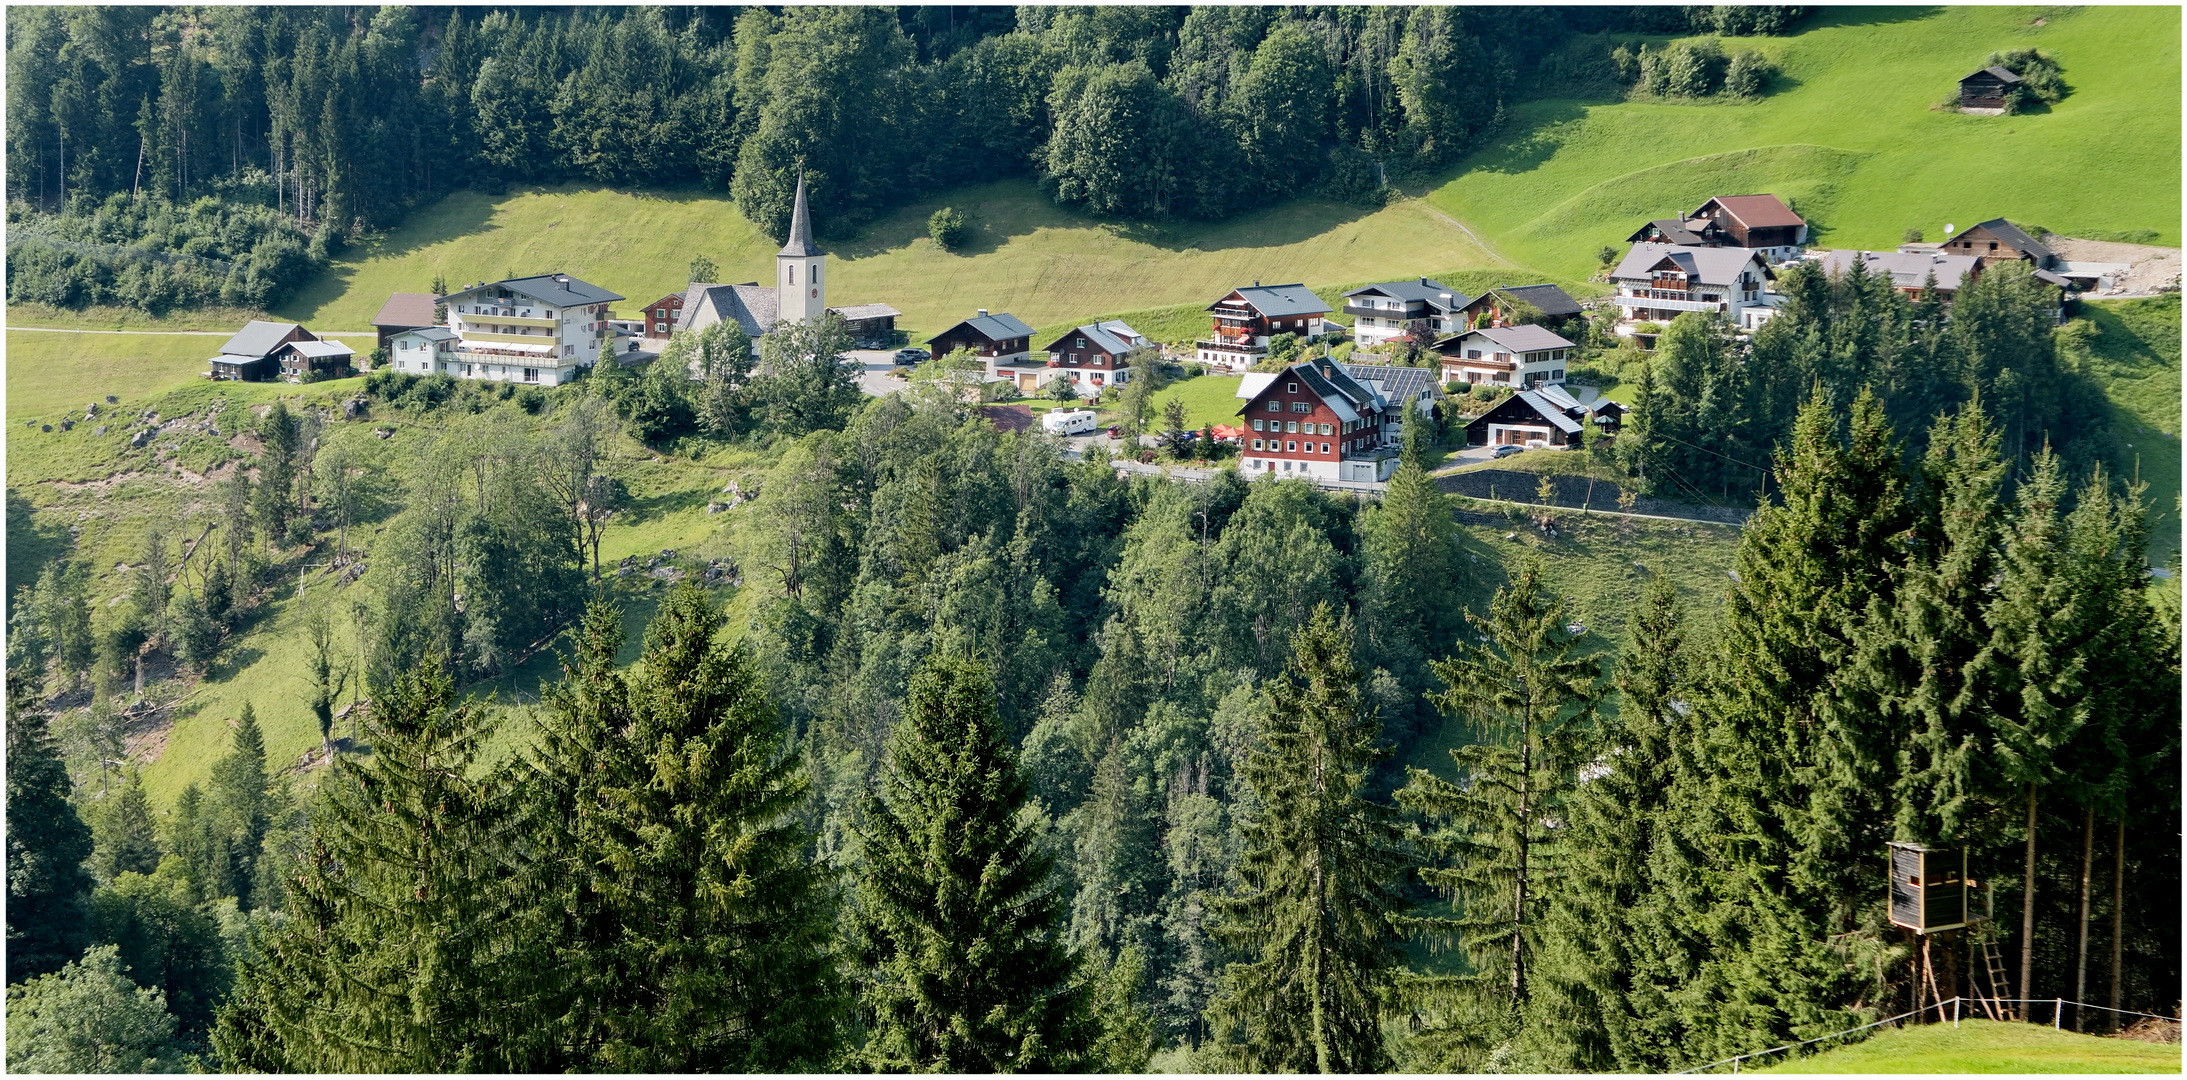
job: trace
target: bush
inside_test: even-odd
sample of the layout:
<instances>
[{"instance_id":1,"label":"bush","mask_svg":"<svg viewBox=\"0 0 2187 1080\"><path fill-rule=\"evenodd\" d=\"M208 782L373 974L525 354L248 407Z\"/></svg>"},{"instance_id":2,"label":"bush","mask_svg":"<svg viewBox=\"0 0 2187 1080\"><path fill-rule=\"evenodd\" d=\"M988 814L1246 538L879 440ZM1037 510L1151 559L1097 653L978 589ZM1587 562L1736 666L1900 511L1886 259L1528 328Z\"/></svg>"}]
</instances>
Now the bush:
<instances>
[{"instance_id":1,"label":"bush","mask_svg":"<svg viewBox=\"0 0 2187 1080\"><path fill-rule=\"evenodd\" d=\"M2007 112L2021 112L2037 103L2054 104L2066 96L2066 87L2062 79L2062 71L2055 59L2039 50L2030 48L2000 51L1991 53L1985 66L2000 66L2020 76L2023 82L2006 93Z\"/></svg>"},{"instance_id":2,"label":"bush","mask_svg":"<svg viewBox=\"0 0 2187 1080\"><path fill-rule=\"evenodd\" d=\"M963 242L966 229L966 218L964 212L952 207L944 207L935 211L928 219L929 237L945 251L956 251Z\"/></svg>"},{"instance_id":3,"label":"bush","mask_svg":"<svg viewBox=\"0 0 2187 1080\"><path fill-rule=\"evenodd\" d=\"M1724 77L1723 93L1729 96L1749 98L1758 97L1764 93L1770 80L1775 74L1774 65L1758 52L1742 51L1731 58Z\"/></svg>"},{"instance_id":4,"label":"bush","mask_svg":"<svg viewBox=\"0 0 2187 1080\"><path fill-rule=\"evenodd\" d=\"M68 308L107 303L155 313L216 303L264 308L278 303L325 264L306 247L306 237L293 221L269 206L229 205L207 197L184 207L154 197L117 194L101 202L77 199L65 213L47 214L20 208L11 211L7 296L11 301L44 303Z\"/></svg>"}]
</instances>

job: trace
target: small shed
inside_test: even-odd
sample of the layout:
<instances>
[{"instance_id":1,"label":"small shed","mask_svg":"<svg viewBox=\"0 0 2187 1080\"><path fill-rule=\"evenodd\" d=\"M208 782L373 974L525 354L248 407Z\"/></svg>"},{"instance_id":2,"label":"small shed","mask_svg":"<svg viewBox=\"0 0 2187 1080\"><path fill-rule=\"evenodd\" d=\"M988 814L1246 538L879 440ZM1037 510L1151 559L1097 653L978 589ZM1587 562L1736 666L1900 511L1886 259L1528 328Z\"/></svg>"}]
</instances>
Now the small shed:
<instances>
[{"instance_id":1,"label":"small shed","mask_svg":"<svg viewBox=\"0 0 2187 1080\"><path fill-rule=\"evenodd\" d=\"M1960 84L1960 108L2003 109L2008 107L2007 94L2022 81L2021 77L2009 69L1993 65L1974 72L1962 78Z\"/></svg>"},{"instance_id":2,"label":"small shed","mask_svg":"<svg viewBox=\"0 0 2187 1080\"><path fill-rule=\"evenodd\" d=\"M1921 935L1964 926L1972 921L1965 849L1953 847L1935 847L1914 843L1894 842L1889 844L1889 921Z\"/></svg>"}]
</instances>

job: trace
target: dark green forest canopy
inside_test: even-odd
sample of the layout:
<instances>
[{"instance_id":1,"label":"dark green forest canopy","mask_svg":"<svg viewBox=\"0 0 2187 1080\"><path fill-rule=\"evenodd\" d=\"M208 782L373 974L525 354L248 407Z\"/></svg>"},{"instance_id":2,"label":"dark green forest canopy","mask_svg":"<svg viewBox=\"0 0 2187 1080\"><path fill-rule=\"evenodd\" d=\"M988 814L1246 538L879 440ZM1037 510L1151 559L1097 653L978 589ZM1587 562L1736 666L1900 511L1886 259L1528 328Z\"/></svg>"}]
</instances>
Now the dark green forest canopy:
<instances>
[{"instance_id":1,"label":"dark green forest canopy","mask_svg":"<svg viewBox=\"0 0 2187 1080\"><path fill-rule=\"evenodd\" d=\"M267 307L350 238L395 224L408 209L459 189L572 180L618 187L699 185L731 192L744 216L781 236L798 171L807 176L815 219L840 233L925 193L1000 176L1033 175L1054 199L1115 218L1217 218L1305 193L1379 204L1387 180L1448 166L1501 122L1544 58L1572 33L1784 32L1806 11L1796 7L882 7L19 7L8 12L10 298L62 305L114 303L154 310L211 303Z\"/></svg>"}]
</instances>

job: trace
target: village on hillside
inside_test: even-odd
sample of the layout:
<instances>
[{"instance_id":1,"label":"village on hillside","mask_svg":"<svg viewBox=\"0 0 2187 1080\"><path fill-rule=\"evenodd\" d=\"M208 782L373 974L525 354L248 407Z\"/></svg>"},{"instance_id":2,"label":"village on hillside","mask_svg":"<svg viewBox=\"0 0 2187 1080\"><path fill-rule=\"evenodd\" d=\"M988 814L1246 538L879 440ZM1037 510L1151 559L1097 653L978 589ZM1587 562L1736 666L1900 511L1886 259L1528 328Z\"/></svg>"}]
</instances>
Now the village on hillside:
<instances>
[{"instance_id":1,"label":"village on hillside","mask_svg":"<svg viewBox=\"0 0 2187 1080\"><path fill-rule=\"evenodd\" d=\"M1787 301L1773 286L1791 264L1812 261L1833 277L1853 272L1885 276L1908 297L1932 295L1947 313L1956 294L1988 268L2018 262L2056 295L2053 322L2062 323L2077 296L2123 294L2131 264L2067 258L2002 217L1944 229L1938 241L1924 241L1918 227L1890 251L1808 247L1809 223L1775 194L1721 195L1683 213L1645 222L1623 239L1628 248L1597 275L1611 294L1580 300L1556 284L1511 282L1470 295L1430 278L1374 283L1342 292L1340 312L1304 283L1236 285L1210 304L1207 334L1189 342L1155 342L1122 320L1092 321L1036 346L1034 329L1010 313L982 309L911 347L900 348L899 311L884 302L829 306L827 256L816 240L802 178L772 284L695 281L622 319L610 305L628 299L557 270L469 286L445 293L394 293L373 320L377 343L369 365L400 373L551 387L577 380L604 359L629 368L655 361L675 337L727 322L755 343L780 327L837 317L855 346L840 361L859 368L864 390L883 394L909 385L901 376L934 357L957 357L979 368L973 395L999 426L1042 429L1077 442L1138 443L1118 464L1152 463L1158 446L1195 465L1228 462L1251 478L1300 478L1329 487L1376 487L1390 479L1411 417L1449 433L1475 456L1500 457L1532 449L1571 449L1616 436L1629 405L1572 374L1597 349L1622 345L1650 349L1666 325L1687 311L1711 315L1742 340L1772 318ZM350 375L365 366L350 349L297 324L255 321L238 331L209 362L209 379L309 381ZM1151 364L1179 376L1238 375L1233 415L1197 430L1147 430L1150 421L1103 424L1096 406L1116 404L1136 372Z\"/></svg>"}]
</instances>

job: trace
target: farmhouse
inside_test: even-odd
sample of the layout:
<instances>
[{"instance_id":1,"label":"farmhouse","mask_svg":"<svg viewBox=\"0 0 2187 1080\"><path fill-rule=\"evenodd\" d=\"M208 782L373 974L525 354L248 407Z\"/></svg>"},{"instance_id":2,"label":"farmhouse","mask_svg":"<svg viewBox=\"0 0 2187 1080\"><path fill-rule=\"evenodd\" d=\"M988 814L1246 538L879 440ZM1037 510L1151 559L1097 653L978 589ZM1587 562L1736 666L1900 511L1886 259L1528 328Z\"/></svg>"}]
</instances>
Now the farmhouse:
<instances>
[{"instance_id":1,"label":"farmhouse","mask_svg":"<svg viewBox=\"0 0 2187 1080\"><path fill-rule=\"evenodd\" d=\"M1299 476L1355 482L1383 482L1396 469L1405 403L1384 397L1383 386L1403 392L1404 383L1389 375L1368 379L1354 378L1349 366L1322 357L1293 365L1278 373L1246 374L1236 395L1246 403L1238 410L1247 430L1242 437L1240 467L1250 478ZM1422 395L1413 398L1415 410L1432 409L1432 400Z\"/></svg>"},{"instance_id":2,"label":"farmhouse","mask_svg":"<svg viewBox=\"0 0 2187 1080\"><path fill-rule=\"evenodd\" d=\"M285 378L292 382L307 382L319 379L348 377L352 372L353 352L349 347L338 342L321 340L300 341L285 343L271 355Z\"/></svg>"},{"instance_id":3,"label":"farmhouse","mask_svg":"<svg viewBox=\"0 0 2187 1080\"><path fill-rule=\"evenodd\" d=\"M390 363L395 370L420 375L447 372L459 340L454 332L443 326L428 326L400 332L390 337L389 352Z\"/></svg>"},{"instance_id":4,"label":"farmhouse","mask_svg":"<svg viewBox=\"0 0 2187 1080\"><path fill-rule=\"evenodd\" d=\"M1131 378L1129 357L1134 351L1153 348L1154 344L1122 320L1109 320L1074 328L1044 347L1051 378L1060 377L1070 379L1083 396L1096 394L1106 385L1121 385Z\"/></svg>"},{"instance_id":5,"label":"farmhouse","mask_svg":"<svg viewBox=\"0 0 2187 1080\"><path fill-rule=\"evenodd\" d=\"M1756 249L1772 262L1797 256L1808 235L1808 224L1773 193L1714 197L1680 219L1668 219L1649 222L1627 238L1629 243L1649 243L1688 247L1731 247Z\"/></svg>"},{"instance_id":6,"label":"farmhouse","mask_svg":"<svg viewBox=\"0 0 2187 1080\"><path fill-rule=\"evenodd\" d=\"M303 341L317 342L319 337L298 324L252 320L222 345L219 354L210 359L208 377L218 380L251 381L273 381L281 370L279 354L288 343Z\"/></svg>"},{"instance_id":7,"label":"farmhouse","mask_svg":"<svg viewBox=\"0 0 2187 1080\"><path fill-rule=\"evenodd\" d=\"M1415 280L1373 284L1344 293L1344 312L1355 317L1353 337L1361 347L1371 348L1417 331L1430 340L1459 329L1458 312L1473 299L1436 281L1422 277Z\"/></svg>"},{"instance_id":8,"label":"farmhouse","mask_svg":"<svg viewBox=\"0 0 2187 1080\"><path fill-rule=\"evenodd\" d=\"M1983 269L1981 260L1968 256L1948 255L1934 253L1831 250L1823 253L1817 260L1825 271L1833 277L1845 274L1856 262L1865 272L1890 274L1895 287L1910 296L1917 296L1932 283L1942 301L1949 305L1959 289L1972 280Z\"/></svg>"},{"instance_id":9,"label":"farmhouse","mask_svg":"<svg viewBox=\"0 0 2187 1080\"><path fill-rule=\"evenodd\" d=\"M1516 393L1467 425L1467 438L1470 445L1508 445L1579 446L1584 425L1592 422L1601 434L1616 434L1624 412L1623 406L1600 396L1594 388L1545 385Z\"/></svg>"},{"instance_id":10,"label":"farmhouse","mask_svg":"<svg viewBox=\"0 0 2187 1080\"><path fill-rule=\"evenodd\" d=\"M1035 364L1030 358L1029 342L1032 329L1020 320L1007 313L992 316L987 309L979 309L974 317L964 320L928 339L928 347L938 357L962 348L981 358L990 376L1011 382L1023 393L1033 392L1058 375L1043 364Z\"/></svg>"},{"instance_id":11,"label":"farmhouse","mask_svg":"<svg viewBox=\"0 0 2187 1080\"><path fill-rule=\"evenodd\" d=\"M1451 383L1487 383L1528 388L1543 382L1561 383L1565 377L1567 360L1576 344L1538 325L1477 328L1436 341L1433 349L1442 357L1440 364L1443 381Z\"/></svg>"},{"instance_id":12,"label":"farmhouse","mask_svg":"<svg viewBox=\"0 0 2187 1080\"><path fill-rule=\"evenodd\" d=\"M434 325L438 321L435 317L436 298L432 293L392 293L373 320L377 338L376 349L389 350L392 336L404 331Z\"/></svg>"},{"instance_id":13,"label":"farmhouse","mask_svg":"<svg viewBox=\"0 0 2187 1080\"><path fill-rule=\"evenodd\" d=\"M1699 248L1637 242L1610 275L1621 315L1614 332L1629 336L1640 323L1666 323L1687 311L1707 312L1749 331L1773 314L1778 298L1765 289L1774 276L1760 250L1741 247Z\"/></svg>"},{"instance_id":14,"label":"farmhouse","mask_svg":"<svg viewBox=\"0 0 2187 1080\"><path fill-rule=\"evenodd\" d=\"M444 358L438 349L425 354L412 349L412 359L428 364L427 372L490 381L510 381L549 386L566 384L612 349L609 303L623 297L565 274L554 273L474 285L440 298L448 313L448 329L458 338Z\"/></svg>"},{"instance_id":15,"label":"farmhouse","mask_svg":"<svg viewBox=\"0 0 2187 1080\"><path fill-rule=\"evenodd\" d=\"M2017 261L2026 262L2039 271L2052 269L2058 258L2049 248L2003 218L1988 220L1955 233L1949 233L1938 248L1948 254L1970 256L1980 259L1986 265Z\"/></svg>"},{"instance_id":16,"label":"farmhouse","mask_svg":"<svg viewBox=\"0 0 2187 1080\"><path fill-rule=\"evenodd\" d=\"M829 311L844 319L853 340L862 347L880 347L895 340L895 320L902 313L885 303L829 308L826 303L826 254L813 239L803 174L797 184L788 239L777 256L776 282L771 289L754 282L735 284L691 282L675 304L657 303L647 309L649 337L658 311L671 310L669 331L698 331L722 321L735 321L755 343L780 324L803 324Z\"/></svg>"},{"instance_id":17,"label":"farmhouse","mask_svg":"<svg viewBox=\"0 0 2187 1080\"><path fill-rule=\"evenodd\" d=\"M638 320L640 337L650 339L666 339L672 334L684 305L689 286L685 292L668 294L642 309Z\"/></svg>"},{"instance_id":18,"label":"farmhouse","mask_svg":"<svg viewBox=\"0 0 2187 1080\"><path fill-rule=\"evenodd\" d=\"M1206 309L1212 313L1211 338L1196 341L1196 360L1238 371L1248 368L1266 356L1270 338L1287 332L1306 339L1324 333L1323 317L1333 310L1302 283L1262 287L1257 280L1252 286L1235 289Z\"/></svg>"},{"instance_id":19,"label":"farmhouse","mask_svg":"<svg viewBox=\"0 0 2187 1080\"><path fill-rule=\"evenodd\" d=\"M2003 110L2009 107L2009 94L2024 81L2019 75L2001 66L1989 66L1963 77L1959 82L1959 104L1962 109Z\"/></svg>"},{"instance_id":20,"label":"farmhouse","mask_svg":"<svg viewBox=\"0 0 2187 1080\"><path fill-rule=\"evenodd\" d=\"M1583 314L1581 305L1559 287L1550 283L1525 286L1498 286L1474 299L1459 312L1453 332L1470 327L1500 327L1516 324L1539 314L1540 324L1558 331Z\"/></svg>"}]
</instances>

